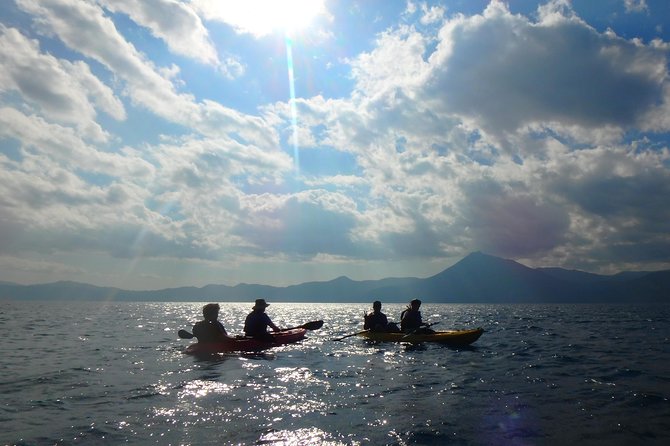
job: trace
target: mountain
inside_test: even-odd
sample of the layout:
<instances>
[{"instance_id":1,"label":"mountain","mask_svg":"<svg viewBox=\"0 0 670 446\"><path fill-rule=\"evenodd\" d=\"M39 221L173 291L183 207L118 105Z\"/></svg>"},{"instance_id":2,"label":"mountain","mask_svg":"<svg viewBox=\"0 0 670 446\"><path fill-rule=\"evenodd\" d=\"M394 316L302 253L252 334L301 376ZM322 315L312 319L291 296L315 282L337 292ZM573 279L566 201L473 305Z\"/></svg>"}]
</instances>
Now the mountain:
<instances>
[{"instance_id":1,"label":"mountain","mask_svg":"<svg viewBox=\"0 0 670 446\"><path fill-rule=\"evenodd\" d=\"M611 276L600 275L592 273L584 272L577 270L567 270L562 268L550 267L538 268L537 270L542 271L557 278L568 281L584 283L589 282L596 282L606 280L617 280L626 281L628 280L643 277L651 272L643 271L621 272Z\"/></svg>"},{"instance_id":2,"label":"mountain","mask_svg":"<svg viewBox=\"0 0 670 446\"><path fill-rule=\"evenodd\" d=\"M26 300L157 301L251 301L260 297L276 302L370 302L377 299L386 302L406 302L416 297L428 302L471 303L596 303L670 303L670 270L651 272L624 272L609 276L559 268L530 268L515 261L475 252L440 273L424 279L408 277L358 281L343 277L321 282L310 282L284 287L252 284L224 285L209 285L202 287L185 287L160 290L134 291L70 282L59 282L35 285L22 285L0 282L0 299Z\"/></svg>"},{"instance_id":3,"label":"mountain","mask_svg":"<svg viewBox=\"0 0 670 446\"><path fill-rule=\"evenodd\" d=\"M546 267L544 268L537 268L537 270L561 280L564 280L569 282L584 283L591 283L603 280L607 280L607 276L575 270L567 270L562 268L550 267Z\"/></svg>"}]
</instances>

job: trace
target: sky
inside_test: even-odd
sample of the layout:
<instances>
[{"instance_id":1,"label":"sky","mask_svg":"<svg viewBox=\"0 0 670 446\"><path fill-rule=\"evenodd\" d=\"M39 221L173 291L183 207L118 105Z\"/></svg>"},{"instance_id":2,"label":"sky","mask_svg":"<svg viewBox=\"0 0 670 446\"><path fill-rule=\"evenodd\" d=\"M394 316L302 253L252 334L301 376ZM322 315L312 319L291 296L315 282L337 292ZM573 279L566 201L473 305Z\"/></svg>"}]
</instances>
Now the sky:
<instances>
[{"instance_id":1,"label":"sky","mask_svg":"<svg viewBox=\"0 0 670 446\"><path fill-rule=\"evenodd\" d=\"M482 1L317 0L224 2L213 0L6 0L0 10L0 281L28 284L67 280L131 289L249 283L283 286L344 276L357 280L391 277L430 277L475 251L512 259L531 267L554 266L605 274L628 270L670 269L670 3L665 0Z\"/></svg>"}]
</instances>

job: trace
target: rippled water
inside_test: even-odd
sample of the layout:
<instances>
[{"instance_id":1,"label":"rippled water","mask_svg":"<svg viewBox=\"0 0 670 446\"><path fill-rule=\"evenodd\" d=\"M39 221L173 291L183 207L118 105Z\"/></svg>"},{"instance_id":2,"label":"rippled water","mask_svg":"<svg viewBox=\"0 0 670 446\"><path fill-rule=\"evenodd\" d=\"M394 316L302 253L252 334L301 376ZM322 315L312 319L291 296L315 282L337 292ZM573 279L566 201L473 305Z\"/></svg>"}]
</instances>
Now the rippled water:
<instances>
[{"instance_id":1,"label":"rippled water","mask_svg":"<svg viewBox=\"0 0 670 446\"><path fill-rule=\"evenodd\" d=\"M268 445L349 444L467 444L665 444L670 438L670 306L521 305L422 305L425 321L441 321L440 329L484 327L487 331L472 348L456 350L436 345L371 344L354 336L337 343L331 339L360 330L362 315L368 304L273 304L267 311L276 323L286 328L322 318L325 322L323 329L309 333L306 341L254 355L227 354L204 360L181 353L189 342L176 337L178 328L190 329L198 318L202 303L39 303L2 302L0 317L4 333L0 371L0 443L5 444L260 444ZM222 304L222 319L229 332L240 333L250 304ZM385 305L384 311L395 320L403 305Z\"/></svg>"}]
</instances>

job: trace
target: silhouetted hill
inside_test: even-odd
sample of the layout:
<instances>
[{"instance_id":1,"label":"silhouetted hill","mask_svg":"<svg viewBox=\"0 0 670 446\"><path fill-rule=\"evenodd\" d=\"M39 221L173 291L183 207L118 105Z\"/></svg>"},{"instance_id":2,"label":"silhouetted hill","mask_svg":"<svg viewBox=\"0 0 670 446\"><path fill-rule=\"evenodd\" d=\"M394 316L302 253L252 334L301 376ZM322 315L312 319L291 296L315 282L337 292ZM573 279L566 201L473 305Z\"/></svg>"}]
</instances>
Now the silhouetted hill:
<instances>
[{"instance_id":1,"label":"silhouetted hill","mask_svg":"<svg viewBox=\"0 0 670 446\"><path fill-rule=\"evenodd\" d=\"M586 283L590 283L602 281L614 281L618 280L625 281L640 278L650 273L647 271L643 271L621 272L611 276L595 274L576 270L567 270L562 268L550 267L546 267L544 268L537 268L538 271L541 271L554 277L571 282Z\"/></svg>"},{"instance_id":2,"label":"silhouetted hill","mask_svg":"<svg viewBox=\"0 0 670 446\"><path fill-rule=\"evenodd\" d=\"M529 302L556 298L554 291L558 287L566 289L566 284L553 277L510 260L503 259L477 252L471 254L450 268L428 279L426 283L430 288L424 292L434 296L442 290L443 296L450 300L465 296L466 301L473 302L482 297L491 302L502 301Z\"/></svg>"},{"instance_id":3,"label":"silhouetted hill","mask_svg":"<svg viewBox=\"0 0 670 446\"><path fill-rule=\"evenodd\" d=\"M547 267L545 268L537 268L537 270L558 279L570 282L583 283L591 283L603 280L607 280L607 276L600 275L576 270L569 270L561 268L551 267Z\"/></svg>"},{"instance_id":4,"label":"silhouetted hill","mask_svg":"<svg viewBox=\"0 0 670 446\"><path fill-rule=\"evenodd\" d=\"M557 268L530 268L514 261L477 252L469 255L449 268L429 278L389 278L378 280L355 281L346 277L320 282L311 282L285 287L252 284L224 285L209 285L202 287L184 287L160 290L134 291L69 282L33 285L22 285L0 282L0 299L31 300L94 300L117 301L250 301L260 297L277 302L368 302L377 299L387 302L406 302L415 297L427 302L480 303L534 303L538 302L579 303L599 302L608 303L631 303L670 302L670 270L653 272L624 272L610 276Z\"/></svg>"}]
</instances>

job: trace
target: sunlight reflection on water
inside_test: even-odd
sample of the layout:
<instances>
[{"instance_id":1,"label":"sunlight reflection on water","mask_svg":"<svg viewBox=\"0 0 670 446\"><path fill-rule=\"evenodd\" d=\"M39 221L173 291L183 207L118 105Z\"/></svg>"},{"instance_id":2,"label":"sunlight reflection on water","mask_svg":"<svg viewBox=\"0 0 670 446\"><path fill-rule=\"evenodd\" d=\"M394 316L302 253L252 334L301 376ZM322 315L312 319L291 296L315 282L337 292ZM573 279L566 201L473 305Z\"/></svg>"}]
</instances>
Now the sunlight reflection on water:
<instances>
[{"instance_id":1,"label":"sunlight reflection on water","mask_svg":"<svg viewBox=\"0 0 670 446\"><path fill-rule=\"evenodd\" d=\"M330 446L353 445L359 445L359 442L344 442L333 438L331 434L315 427L309 428L297 429L292 431L288 430L274 431L262 435L255 444L260 445L285 446L300 446L317 445Z\"/></svg>"},{"instance_id":2,"label":"sunlight reflection on water","mask_svg":"<svg viewBox=\"0 0 670 446\"><path fill-rule=\"evenodd\" d=\"M225 394L231 393L233 387L227 384L210 381L195 380L186 384L186 385L182 390L179 396L180 399L187 399L203 397L213 393L224 395Z\"/></svg>"},{"instance_id":3,"label":"sunlight reflection on water","mask_svg":"<svg viewBox=\"0 0 670 446\"><path fill-rule=\"evenodd\" d=\"M496 441L519 444L583 443L596 438L604 444L654 444L655 439L668 438L670 364L667 360L669 329L667 306L657 309L615 307L440 305L422 305L425 321L439 321L444 329L484 326L488 332L470 349L452 349L433 345L377 344L353 337L337 342L332 339L360 331L367 304L271 304L267 312L279 326L288 327L323 318L324 328L309 332L305 341L258 354L226 353L203 359L181 353L191 341L177 339L177 329L189 329L201 316L202 303L46 304L35 307L12 303L2 308L8 332L15 334L4 341L3 369L0 444L112 443L149 444L260 444L283 445L322 444L489 444ZM252 303L223 303L220 317L230 333L239 335ZM404 305L396 304L383 306L390 320L396 320ZM622 332L639 334L628 338Z\"/></svg>"}]
</instances>

